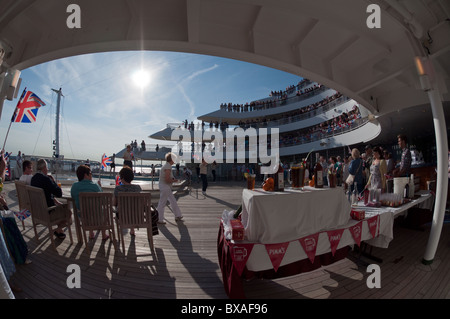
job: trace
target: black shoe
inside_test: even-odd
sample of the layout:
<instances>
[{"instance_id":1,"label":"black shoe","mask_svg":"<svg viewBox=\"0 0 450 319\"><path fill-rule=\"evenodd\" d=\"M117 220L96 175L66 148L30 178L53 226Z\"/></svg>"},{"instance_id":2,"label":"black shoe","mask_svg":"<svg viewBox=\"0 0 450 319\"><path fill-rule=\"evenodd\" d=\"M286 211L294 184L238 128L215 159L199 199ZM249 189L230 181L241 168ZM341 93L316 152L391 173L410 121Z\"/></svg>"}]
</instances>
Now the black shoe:
<instances>
[{"instance_id":1,"label":"black shoe","mask_svg":"<svg viewBox=\"0 0 450 319\"><path fill-rule=\"evenodd\" d=\"M58 233L55 231L54 230L54 234L57 238L61 239L65 239L66 235L63 233Z\"/></svg>"}]
</instances>

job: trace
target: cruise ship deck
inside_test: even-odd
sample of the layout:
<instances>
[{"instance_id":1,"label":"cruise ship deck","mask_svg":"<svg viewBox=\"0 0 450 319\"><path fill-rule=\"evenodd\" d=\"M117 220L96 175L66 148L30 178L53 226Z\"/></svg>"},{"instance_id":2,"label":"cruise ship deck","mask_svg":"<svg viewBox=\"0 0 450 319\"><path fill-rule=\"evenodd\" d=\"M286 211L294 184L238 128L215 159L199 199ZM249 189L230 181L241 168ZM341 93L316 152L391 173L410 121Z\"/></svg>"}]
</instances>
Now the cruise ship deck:
<instances>
[{"instance_id":1,"label":"cruise ship deck","mask_svg":"<svg viewBox=\"0 0 450 319\"><path fill-rule=\"evenodd\" d=\"M134 239L125 234L125 253L115 250L110 240L103 242L99 236L90 241L91 253L87 251L84 243L78 243L73 228L74 244L70 244L69 236L57 243L57 252L51 245L47 230L38 227L41 243L36 242L30 219L25 219L25 230L19 225L30 252L31 265L19 265L11 281L13 285L22 288L22 292L15 293L16 299L138 299L142 298L190 300L193 305L196 299L226 299L217 253L217 237L222 210L236 209L241 200L243 182L210 183L206 197L202 195L200 186L195 184L191 192L179 195L178 202L184 217L183 222L176 222L170 218L171 212L166 208L167 224L159 228L160 234L154 237L155 251L151 253L144 230L138 230ZM406 228L399 222L394 228L394 238L387 249L374 248L372 254L381 259L381 288L368 288L366 282L369 275L366 265L376 263L352 251L346 259L314 271L280 279L264 280L255 279L244 283L245 296L250 299L406 299L450 299L450 223L444 224L441 238L434 262L427 266L421 263L430 230L428 225L419 230ZM68 288L66 282L69 275L66 268L73 263L81 268L81 288ZM5 185L11 209L16 208L17 200L13 182Z\"/></svg>"},{"instance_id":2,"label":"cruise ship deck","mask_svg":"<svg viewBox=\"0 0 450 319\"><path fill-rule=\"evenodd\" d=\"M73 13L81 15L82 27L78 28L70 24L72 6L63 1L41 0L0 0L0 112L6 99L12 100L20 84L20 71L53 60L89 53L131 50L177 51L218 56L257 64L291 73L324 85L363 105L384 126L378 137L391 144L403 122L410 135L421 135L424 131L435 140L424 138L428 144L436 144L430 152L436 165L436 198L434 212L435 222L419 230L405 228L399 219L394 228L394 238L387 249L373 249L372 254L381 258L381 288L369 289L366 284L367 266L372 260L359 259L357 254L326 267L303 274L276 280L255 280L244 283L246 297L257 299L283 299L294 298L317 299L450 299L450 227L445 217L447 193L448 112L450 99L450 1L397 0L345 1L321 0L276 1L260 0L245 1L171 0L164 1L116 0L80 1ZM243 184L231 182L210 184L207 196L201 195L200 184L178 198L178 202L185 218L182 222L169 221L155 238L155 251L151 253L142 229L134 239L126 235L126 252L115 251L111 241L103 242L98 236L90 244L93 252L89 253L83 243L71 244L68 238L58 243L56 253L52 247L46 231L40 227L41 243L36 243L30 220L26 220L24 229L19 226L30 251L31 264L18 266L11 283L23 289L15 294L17 299L132 299L136 298L189 299L226 299L217 254L217 238L220 217L224 209L236 209L241 202ZM68 289L67 284L67 267L74 264L81 267L81 288ZM6 183L3 191L11 208L17 208L17 199L13 183ZM341 138L348 144L367 142L367 134L361 135L355 130ZM304 150L296 144L279 155L303 154L315 146L310 145ZM315 141L321 146L329 141Z\"/></svg>"}]
</instances>

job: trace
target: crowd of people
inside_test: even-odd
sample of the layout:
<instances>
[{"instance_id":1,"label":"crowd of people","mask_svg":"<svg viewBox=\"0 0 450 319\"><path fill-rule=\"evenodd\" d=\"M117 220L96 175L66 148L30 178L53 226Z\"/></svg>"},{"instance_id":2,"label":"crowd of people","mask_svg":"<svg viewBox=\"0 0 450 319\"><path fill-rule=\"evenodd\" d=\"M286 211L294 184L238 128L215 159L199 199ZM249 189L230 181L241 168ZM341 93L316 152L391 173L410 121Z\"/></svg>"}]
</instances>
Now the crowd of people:
<instances>
[{"instance_id":1,"label":"crowd of people","mask_svg":"<svg viewBox=\"0 0 450 319\"><path fill-rule=\"evenodd\" d=\"M238 126L245 129L251 127L256 127L254 128L262 127L266 127L272 123L276 123L281 121L283 124L293 122L298 120L309 113L313 117L313 111L317 110L342 97L341 93L337 92L331 96L325 98L317 102L311 104L292 111L278 114L269 117L267 116L262 117L244 121L239 121Z\"/></svg>"},{"instance_id":2,"label":"crowd of people","mask_svg":"<svg viewBox=\"0 0 450 319\"><path fill-rule=\"evenodd\" d=\"M357 105L354 105L353 110L344 112L340 115L311 127L303 128L303 129L280 134L280 139L279 146L282 147L290 146L307 143L320 139L326 136L329 136L348 128L352 128L357 121L361 118L361 114Z\"/></svg>"},{"instance_id":3,"label":"crowd of people","mask_svg":"<svg viewBox=\"0 0 450 319\"><path fill-rule=\"evenodd\" d=\"M339 92L338 92L321 100L295 110L274 115L269 117L265 116L260 118L256 118L244 120L241 120L237 123L238 127L245 129L252 127L257 128L266 127L274 123L282 122L282 124L294 122L305 116L314 116L313 112L338 100L344 96ZM183 123L184 128L191 131L198 130L204 130L206 125L210 130L214 129L222 131L229 129L230 125L226 120L220 123L217 121L211 122L208 124L203 121L196 124L194 124L192 120L189 124L187 118ZM345 112L335 119L336 125L343 124L348 121L351 114Z\"/></svg>"},{"instance_id":4,"label":"crowd of people","mask_svg":"<svg viewBox=\"0 0 450 319\"><path fill-rule=\"evenodd\" d=\"M288 95L300 90L305 86L311 83L312 82L308 79L303 79L296 84L298 85L291 85L287 87L284 91L280 90L281 91L271 91L270 96L281 96L286 94Z\"/></svg>"},{"instance_id":5,"label":"crowd of people","mask_svg":"<svg viewBox=\"0 0 450 319\"><path fill-rule=\"evenodd\" d=\"M331 156L328 160L322 155L319 156L319 163L321 164L324 174L324 185L328 185L328 174L336 175L336 181L338 186L343 186L353 192L355 185L359 194L366 189L381 189L382 193L386 191L386 182L387 178L396 177L409 177L411 173L411 153L407 145L407 137L401 134L397 136L397 142L402 151L402 155L397 164L390 153L381 146L372 147L371 145L366 145L363 153L357 148L353 148L345 157L337 156ZM347 179L350 174L354 176L353 182L349 183ZM314 171L313 167L309 167L310 179Z\"/></svg>"},{"instance_id":6,"label":"crowd of people","mask_svg":"<svg viewBox=\"0 0 450 319\"><path fill-rule=\"evenodd\" d=\"M204 130L207 125L204 121L198 122L200 123L194 124L192 120L189 124L187 118L183 123L184 128L190 131L199 130ZM217 130L224 131L228 129L229 127L229 123L223 120L220 124L218 121L213 121L215 122L210 122L209 125L208 125L211 131L214 127Z\"/></svg>"},{"instance_id":7,"label":"crowd of people","mask_svg":"<svg viewBox=\"0 0 450 319\"><path fill-rule=\"evenodd\" d=\"M320 84L314 84L314 85L305 89L298 90L295 95L289 96L288 91L272 92L271 94L272 98L268 98L260 100L249 102L244 103L246 104L226 103L222 103L220 106L220 110L224 110L228 112L238 112L236 113L249 112L273 108L285 105L288 99L304 99L312 96L316 94L320 90L324 90L327 88Z\"/></svg>"},{"instance_id":8,"label":"crowd of people","mask_svg":"<svg viewBox=\"0 0 450 319\"><path fill-rule=\"evenodd\" d=\"M140 144L140 149L137 140L133 140L135 141L131 141L129 145L130 145L132 151L136 152L141 151L146 151L146 144L144 140L142 140Z\"/></svg>"}]
</instances>

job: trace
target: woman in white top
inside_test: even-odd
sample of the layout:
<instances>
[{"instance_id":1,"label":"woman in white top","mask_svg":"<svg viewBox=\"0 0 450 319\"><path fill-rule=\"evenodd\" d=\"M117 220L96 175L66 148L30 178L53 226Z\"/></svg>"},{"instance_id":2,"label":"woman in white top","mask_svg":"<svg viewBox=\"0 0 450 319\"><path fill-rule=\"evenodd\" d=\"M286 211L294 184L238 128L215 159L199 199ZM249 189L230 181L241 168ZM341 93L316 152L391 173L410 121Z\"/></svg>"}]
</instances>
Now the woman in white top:
<instances>
[{"instance_id":1,"label":"woman in white top","mask_svg":"<svg viewBox=\"0 0 450 319\"><path fill-rule=\"evenodd\" d=\"M180 221L183 217L179 208L176 200L172 192L171 184L177 181L173 176L172 171L172 166L174 163L175 155L172 153L167 153L165 157L166 158L166 162L162 167L160 171L159 182L160 198L157 210L159 214L159 224L165 224L164 219L164 211L167 201L169 201L172 210L175 216L175 221Z\"/></svg>"}]
</instances>

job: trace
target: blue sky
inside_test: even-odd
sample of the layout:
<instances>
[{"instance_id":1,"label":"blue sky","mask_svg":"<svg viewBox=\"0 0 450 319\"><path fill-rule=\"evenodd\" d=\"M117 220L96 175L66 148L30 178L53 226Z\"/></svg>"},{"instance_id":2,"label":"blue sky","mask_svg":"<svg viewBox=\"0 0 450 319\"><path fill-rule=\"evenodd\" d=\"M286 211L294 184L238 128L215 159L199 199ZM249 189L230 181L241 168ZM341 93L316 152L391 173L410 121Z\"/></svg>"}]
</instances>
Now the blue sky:
<instances>
[{"instance_id":1,"label":"blue sky","mask_svg":"<svg viewBox=\"0 0 450 319\"><path fill-rule=\"evenodd\" d=\"M136 139L140 143L143 139L148 144L165 143L150 139L149 135L165 127L166 123L178 123L184 120L195 121L197 117L218 109L222 102L244 103L269 96L271 90L284 90L287 86L298 83L302 77L277 70L244 62L210 56L172 52L136 51L125 51L82 55L61 59L38 65L22 71L22 80L19 96L25 87L38 95L47 104L39 110L36 122L31 124L12 123L5 149L15 155L19 150L27 155L42 156L51 156L53 151L51 143L55 136L56 95L51 89L62 88L63 98L61 104L60 141L60 153L69 158L100 160L102 154L111 155L121 150L129 142ZM12 101L5 101L0 123L0 132L3 144L11 116L17 103L16 99ZM142 87L133 80L137 72L143 70L147 73L147 85Z\"/></svg>"}]
</instances>

